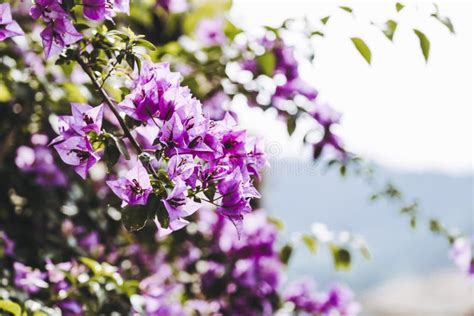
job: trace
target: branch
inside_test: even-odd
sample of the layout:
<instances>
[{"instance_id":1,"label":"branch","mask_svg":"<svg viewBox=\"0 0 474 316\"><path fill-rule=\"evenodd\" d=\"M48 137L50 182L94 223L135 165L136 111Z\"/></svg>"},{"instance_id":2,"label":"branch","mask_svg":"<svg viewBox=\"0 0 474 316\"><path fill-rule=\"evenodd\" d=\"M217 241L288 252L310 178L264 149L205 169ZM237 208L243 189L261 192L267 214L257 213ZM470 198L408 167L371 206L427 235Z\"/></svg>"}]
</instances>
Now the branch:
<instances>
[{"instance_id":1,"label":"branch","mask_svg":"<svg viewBox=\"0 0 474 316\"><path fill-rule=\"evenodd\" d=\"M118 121L125 135L129 140L132 145L136 151L138 155L142 154L144 152L137 141L132 134L130 130L123 119L120 115L118 110L110 97L101 85L100 85L89 67L80 56L77 56L76 59L78 63L91 80L94 86L101 95L105 102L112 112ZM150 163L146 163L145 166L149 173L156 177L157 177L156 171L151 167Z\"/></svg>"}]
</instances>

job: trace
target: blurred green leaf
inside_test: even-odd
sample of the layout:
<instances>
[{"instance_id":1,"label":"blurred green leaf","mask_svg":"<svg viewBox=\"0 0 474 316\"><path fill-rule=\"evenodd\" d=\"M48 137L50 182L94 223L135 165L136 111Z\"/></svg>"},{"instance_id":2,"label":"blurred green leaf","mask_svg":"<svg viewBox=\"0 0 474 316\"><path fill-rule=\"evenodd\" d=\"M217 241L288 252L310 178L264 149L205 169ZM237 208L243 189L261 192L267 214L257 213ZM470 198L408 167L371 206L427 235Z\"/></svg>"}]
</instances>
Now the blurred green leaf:
<instances>
[{"instance_id":1,"label":"blurred green leaf","mask_svg":"<svg viewBox=\"0 0 474 316\"><path fill-rule=\"evenodd\" d=\"M290 136L293 134L296 128L296 116L289 116L287 120L287 131Z\"/></svg>"},{"instance_id":2,"label":"blurred green leaf","mask_svg":"<svg viewBox=\"0 0 474 316\"><path fill-rule=\"evenodd\" d=\"M7 87L4 85L0 83L0 102L6 102L10 100L12 96L11 95Z\"/></svg>"},{"instance_id":3,"label":"blurred green leaf","mask_svg":"<svg viewBox=\"0 0 474 316\"><path fill-rule=\"evenodd\" d=\"M397 12L400 12L404 7L405 6L401 3L397 2L396 4L396 8Z\"/></svg>"},{"instance_id":4,"label":"blurred green leaf","mask_svg":"<svg viewBox=\"0 0 474 316\"><path fill-rule=\"evenodd\" d=\"M287 244L281 248L279 255L280 260L283 264L287 265L290 259L293 249L293 248L291 245Z\"/></svg>"},{"instance_id":5,"label":"blurred green leaf","mask_svg":"<svg viewBox=\"0 0 474 316\"><path fill-rule=\"evenodd\" d=\"M367 62L369 65L371 62L371 51L364 41L361 39L356 37L352 37L351 40L356 48L362 56Z\"/></svg>"},{"instance_id":6,"label":"blurred green leaf","mask_svg":"<svg viewBox=\"0 0 474 316\"><path fill-rule=\"evenodd\" d=\"M349 270L351 266L351 255L349 251L347 249L341 248L331 243L330 247L333 257L334 265L337 270Z\"/></svg>"},{"instance_id":7,"label":"blurred green leaf","mask_svg":"<svg viewBox=\"0 0 474 316\"><path fill-rule=\"evenodd\" d=\"M330 16L327 16L320 19L320 20L324 26L325 25L326 25L328 21L330 18Z\"/></svg>"},{"instance_id":8,"label":"blurred green leaf","mask_svg":"<svg viewBox=\"0 0 474 316\"><path fill-rule=\"evenodd\" d=\"M6 300L0 300L0 311L4 311L12 314L15 316L21 316L21 306L18 304L12 301Z\"/></svg>"},{"instance_id":9,"label":"blurred green leaf","mask_svg":"<svg viewBox=\"0 0 474 316\"><path fill-rule=\"evenodd\" d=\"M420 47L422 51L425 61L428 62L430 50L430 42L429 40L424 33L416 29L413 30L419 39Z\"/></svg>"},{"instance_id":10,"label":"blurred green leaf","mask_svg":"<svg viewBox=\"0 0 474 316\"><path fill-rule=\"evenodd\" d=\"M261 68L263 73L268 76L271 77L273 76L274 70L276 63L276 59L273 53L274 52L267 52L262 55L256 58L258 63Z\"/></svg>"},{"instance_id":11,"label":"blurred green leaf","mask_svg":"<svg viewBox=\"0 0 474 316\"><path fill-rule=\"evenodd\" d=\"M339 6L339 8L349 13L352 13L353 11L353 9L347 6Z\"/></svg>"},{"instance_id":12,"label":"blurred green leaf","mask_svg":"<svg viewBox=\"0 0 474 316\"><path fill-rule=\"evenodd\" d=\"M388 20L385 25L385 29L383 31L384 35L391 41L393 41L394 34L397 28L397 22L396 22L393 20Z\"/></svg>"},{"instance_id":13,"label":"blurred green leaf","mask_svg":"<svg viewBox=\"0 0 474 316\"><path fill-rule=\"evenodd\" d=\"M146 207L142 205L126 205L122 210L122 222L125 228L129 231L137 231L141 229L146 225L148 218L148 212Z\"/></svg>"},{"instance_id":14,"label":"blurred green leaf","mask_svg":"<svg viewBox=\"0 0 474 316\"><path fill-rule=\"evenodd\" d=\"M454 34L455 33L454 26L451 21L449 17L441 16L437 4L434 4L436 12L431 15L433 17L441 23L448 28L449 31Z\"/></svg>"},{"instance_id":15,"label":"blurred green leaf","mask_svg":"<svg viewBox=\"0 0 474 316\"><path fill-rule=\"evenodd\" d=\"M311 235L307 234L303 234L301 237L301 239L311 253L316 253L317 249L317 242L315 238Z\"/></svg>"}]
</instances>

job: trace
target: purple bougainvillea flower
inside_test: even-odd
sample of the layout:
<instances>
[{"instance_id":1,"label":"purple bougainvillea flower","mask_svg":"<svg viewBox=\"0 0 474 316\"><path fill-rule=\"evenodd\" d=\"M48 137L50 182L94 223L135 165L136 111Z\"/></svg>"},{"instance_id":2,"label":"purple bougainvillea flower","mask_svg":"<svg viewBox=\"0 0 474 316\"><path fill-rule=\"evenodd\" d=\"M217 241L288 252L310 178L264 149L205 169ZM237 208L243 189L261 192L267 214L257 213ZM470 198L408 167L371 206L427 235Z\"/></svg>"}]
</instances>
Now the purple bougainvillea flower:
<instances>
[{"instance_id":1,"label":"purple bougainvillea flower","mask_svg":"<svg viewBox=\"0 0 474 316\"><path fill-rule=\"evenodd\" d=\"M197 40L206 46L219 45L224 43L226 39L223 29L224 27L224 23L223 19L218 17L213 19L204 19L199 22L196 28L195 32Z\"/></svg>"},{"instance_id":2,"label":"purple bougainvillea flower","mask_svg":"<svg viewBox=\"0 0 474 316\"><path fill-rule=\"evenodd\" d=\"M318 123L324 126L325 127L330 126L330 125L339 123L342 115L327 104L325 103L321 103L316 106L314 110L310 112L310 113Z\"/></svg>"},{"instance_id":3,"label":"purple bougainvillea flower","mask_svg":"<svg viewBox=\"0 0 474 316\"><path fill-rule=\"evenodd\" d=\"M101 158L93 151L93 149L87 138L83 136L73 136L54 146L64 163L75 166L75 170L78 175L85 179L87 175L87 171Z\"/></svg>"},{"instance_id":4,"label":"purple bougainvillea flower","mask_svg":"<svg viewBox=\"0 0 474 316\"><path fill-rule=\"evenodd\" d=\"M194 161L193 157L190 155L182 155L176 154L170 158L167 169L169 177L173 180L178 178L184 181L189 179L195 175L196 169L198 166Z\"/></svg>"},{"instance_id":5,"label":"purple bougainvillea flower","mask_svg":"<svg viewBox=\"0 0 474 316\"><path fill-rule=\"evenodd\" d=\"M474 260L473 256L474 254L473 250L474 242L474 236L470 239L466 237L458 237L454 242L450 250L449 255L451 259L460 270L474 277Z\"/></svg>"},{"instance_id":6,"label":"purple bougainvillea flower","mask_svg":"<svg viewBox=\"0 0 474 316\"><path fill-rule=\"evenodd\" d=\"M218 92L214 94L203 102L203 110L211 119L216 120L222 120L224 117L227 109L230 103L230 99L228 95L222 91L218 91Z\"/></svg>"},{"instance_id":7,"label":"purple bougainvillea flower","mask_svg":"<svg viewBox=\"0 0 474 316\"><path fill-rule=\"evenodd\" d=\"M15 244L7 235L5 232L1 231L0 232L0 246L3 247L3 250L6 255L11 256L12 256L14 252Z\"/></svg>"},{"instance_id":8,"label":"purple bougainvillea flower","mask_svg":"<svg viewBox=\"0 0 474 316\"><path fill-rule=\"evenodd\" d=\"M63 315L72 316L82 316L84 313L81 305L75 300L70 299L66 299L58 302L56 305L60 308Z\"/></svg>"},{"instance_id":9,"label":"purple bougainvillea flower","mask_svg":"<svg viewBox=\"0 0 474 316\"><path fill-rule=\"evenodd\" d=\"M48 25L41 33L45 57L46 59L53 55L57 54L61 52L65 46L72 44L78 41L83 37L74 27L70 20L66 18L59 18L47 24Z\"/></svg>"},{"instance_id":10,"label":"purple bougainvillea flower","mask_svg":"<svg viewBox=\"0 0 474 316\"><path fill-rule=\"evenodd\" d=\"M83 13L85 17L91 20L97 20L95 21L103 20L105 17L106 5L106 1L104 0L83 0Z\"/></svg>"},{"instance_id":11,"label":"purple bougainvillea flower","mask_svg":"<svg viewBox=\"0 0 474 316\"><path fill-rule=\"evenodd\" d=\"M168 212L170 220L171 221L189 216L196 212L199 208L200 204L195 202L187 197L187 188L185 184L182 180L178 179L174 181L175 185L173 189L165 199L161 199L164 205Z\"/></svg>"},{"instance_id":12,"label":"purple bougainvillea flower","mask_svg":"<svg viewBox=\"0 0 474 316\"><path fill-rule=\"evenodd\" d=\"M127 172L126 176L118 179L119 180L107 181L106 183L115 194L123 201L122 205L124 206L128 204L135 205L145 205L147 202L149 194L152 192L152 187L150 181L149 176L146 170L143 166L141 162L137 162L137 163L132 169Z\"/></svg>"},{"instance_id":13,"label":"purple bougainvillea flower","mask_svg":"<svg viewBox=\"0 0 474 316\"><path fill-rule=\"evenodd\" d=\"M44 22L49 23L57 19L66 18L67 14L62 8L58 0L35 0L35 4L31 7L30 12L30 16L35 20L41 17L43 18Z\"/></svg>"},{"instance_id":14,"label":"purple bougainvillea flower","mask_svg":"<svg viewBox=\"0 0 474 316\"><path fill-rule=\"evenodd\" d=\"M16 36L23 35L24 33L16 21L14 21L12 17L11 12L10 4L6 3L4 4L0 4L0 42L10 37Z\"/></svg>"},{"instance_id":15,"label":"purple bougainvillea flower","mask_svg":"<svg viewBox=\"0 0 474 316\"><path fill-rule=\"evenodd\" d=\"M86 18L96 21L100 21L106 19L112 19L117 12L129 13L129 0L83 0L83 7L84 5L83 13Z\"/></svg>"},{"instance_id":16,"label":"purple bougainvillea flower","mask_svg":"<svg viewBox=\"0 0 474 316\"><path fill-rule=\"evenodd\" d=\"M78 134L83 135L90 131L94 131L99 133L101 129L104 111L103 108L103 104L95 107L85 104L75 103L71 103L72 114L73 120L70 127L74 129Z\"/></svg>"},{"instance_id":17,"label":"purple bougainvillea flower","mask_svg":"<svg viewBox=\"0 0 474 316\"><path fill-rule=\"evenodd\" d=\"M43 288L47 288L49 284L45 283L46 273L40 271L36 269L32 269L31 267L26 266L19 262L14 262L14 269L15 273L14 282L15 286L23 290L29 294L34 294L39 292Z\"/></svg>"},{"instance_id":18,"label":"purple bougainvillea flower","mask_svg":"<svg viewBox=\"0 0 474 316\"><path fill-rule=\"evenodd\" d=\"M157 6L158 6L162 7L165 11L172 13L179 13L184 12L188 9L189 5L187 0L157 0Z\"/></svg>"}]
</instances>

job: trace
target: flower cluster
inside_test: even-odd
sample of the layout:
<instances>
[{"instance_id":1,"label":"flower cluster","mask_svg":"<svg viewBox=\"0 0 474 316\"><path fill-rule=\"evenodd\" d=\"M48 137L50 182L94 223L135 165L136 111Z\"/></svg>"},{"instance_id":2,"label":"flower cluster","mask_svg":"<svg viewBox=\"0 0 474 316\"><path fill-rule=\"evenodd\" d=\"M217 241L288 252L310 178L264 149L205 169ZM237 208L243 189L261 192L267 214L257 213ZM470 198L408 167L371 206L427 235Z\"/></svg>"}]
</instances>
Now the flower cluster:
<instances>
[{"instance_id":1,"label":"flower cluster","mask_svg":"<svg viewBox=\"0 0 474 316\"><path fill-rule=\"evenodd\" d=\"M70 15L61 6L61 2L57 0L35 0L35 4L30 8L30 16L36 20L41 17L46 25L41 34L45 58L48 58L52 55L60 53L66 46L74 43L83 38L82 34L77 31L72 22Z\"/></svg>"},{"instance_id":2,"label":"flower cluster","mask_svg":"<svg viewBox=\"0 0 474 316\"><path fill-rule=\"evenodd\" d=\"M17 148L15 163L18 168L24 172L34 175L35 183L39 185L58 187L63 187L67 185L67 178L60 168L55 163L53 154L47 145L48 141L48 137L43 134L34 134L31 138L32 147L24 145Z\"/></svg>"},{"instance_id":3,"label":"flower cluster","mask_svg":"<svg viewBox=\"0 0 474 316\"><path fill-rule=\"evenodd\" d=\"M474 237L469 238L465 237L458 237L453 243L449 255L451 259L460 270L474 278Z\"/></svg>"},{"instance_id":4,"label":"flower cluster","mask_svg":"<svg viewBox=\"0 0 474 316\"><path fill-rule=\"evenodd\" d=\"M282 285L282 264L276 245L277 228L268 222L264 213L258 211L251 214L249 220L244 223L240 240L236 238L232 227L223 217L208 211L201 211L197 227L179 232L188 236L183 243L181 236L172 235L178 239L171 244L175 257L164 257L162 253L157 255L156 266L152 268L153 274L140 282L140 294L132 299L132 304L135 310L144 312L148 315L187 315L195 313L206 314L241 315L274 315L287 301L294 304L294 311L320 315L357 315L359 308L348 288L334 285L327 293L314 293L305 288L305 293L294 291L301 288L299 284L290 285L284 295L280 294L279 289ZM180 303L180 297L188 297L184 304ZM179 273L174 273L172 267L178 267ZM297 297L301 293L303 297Z\"/></svg>"},{"instance_id":5,"label":"flower cluster","mask_svg":"<svg viewBox=\"0 0 474 316\"><path fill-rule=\"evenodd\" d=\"M94 107L85 104L71 103L72 112L72 116L60 116L58 126L60 135L54 139L51 143L59 154L61 158L66 164L74 166L75 172L85 180L87 172L100 158L99 153L93 147L89 138L96 136L101 132L102 121L103 117L103 105Z\"/></svg>"},{"instance_id":6,"label":"flower cluster","mask_svg":"<svg viewBox=\"0 0 474 316\"><path fill-rule=\"evenodd\" d=\"M85 17L91 20L97 21L101 21L105 19L111 20L118 12L129 14L129 0L83 0L83 13Z\"/></svg>"},{"instance_id":7,"label":"flower cluster","mask_svg":"<svg viewBox=\"0 0 474 316\"><path fill-rule=\"evenodd\" d=\"M0 42L8 38L15 36L23 35L24 33L16 21L12 17L10 4L6 3L0 5Z\"/></svg>"},{"instance_id":8,"label":"flower cluster","mask_svg":"<svg viewBox=\"0 0 474 316\"><path fill-rule=\"evenodd\" d=\"M161 234L166 234L187 224L183 218L189 216L199 208L199 201L205 200L217 206L217 211L230 219L238 228L244 214L251 211L250 199L260 197L252 183L252 176L258 176L266 164L261 144L257 139L248 137L245 130L239 129L232 116L227 115L220 121L211 120L203 112L201 103L192 96L188 88L180 85L180 74L171 72L167 63L154 64L147 62L142 65L141 72L134 76L131 92L117 107L140 124L133 132L144 150L154 152L158 167L165 166L169 183L150 181L148 172L140 162L122 178L108 182L109 188L127 204L146 204L149 196L153 192L157 194L167 210L170 221L168 227L163 227L157 222Z\"/></svg>"},{"instance_id":9,"label":"flower cluster","mask_svg":"<svg viewBox=\"0 0 474 316\"><path fill-rule=\"evenodd\" d=\"M344 286L336 284L331 286L327 292L318 293L314 292L313 285L309 282L299 282L290 285L284 294L285 300L294 304L294 308L296 312L312 315L338 315L353 316L358 315L361 309L360 305L354 300L354 296L351 290Z\"/></svg>"}]
</instances>

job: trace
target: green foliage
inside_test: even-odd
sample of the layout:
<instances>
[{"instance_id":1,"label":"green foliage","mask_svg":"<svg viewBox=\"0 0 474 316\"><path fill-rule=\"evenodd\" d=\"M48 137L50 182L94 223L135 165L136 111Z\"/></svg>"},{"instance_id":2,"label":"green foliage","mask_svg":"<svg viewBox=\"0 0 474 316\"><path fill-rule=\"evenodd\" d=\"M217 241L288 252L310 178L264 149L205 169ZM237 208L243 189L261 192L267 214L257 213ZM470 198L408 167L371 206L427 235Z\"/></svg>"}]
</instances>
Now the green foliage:
<instances>
[{"instance_id":1,"label":"green foliage","mask_svg":"<svg viewBox=\"0 0 474 316\"><path fill-rule=\"evenodd\" d=\"M270 77L272 77L274 72L274 70L276 63L276 59L274 54L270 51L263 54L264 55L257 56L257 61L263 73L264 74Z\"/></svg>"},{"instance_id":2,"label":"green foliage","mask_svg":"<svg viewBox=\"0 0 474 316\"><path fill-rule=\"evenodd\" d=\"M0 312L2 311L10 314L14 316L21 316L22 314L22 309L20 305L12 301L6 300L0 300Z\"/></svg>"},{"instance_id":3,"label":"green foliage","mask_svg":"<svg viewBox=\"0 0 474 316\"><path fill-rule=\"evenodd\" d=\"M337 270L349 270L351 267L351 255L349 251L347 249L341 248L334 244L331 244L330 247L331 252L333 257L333 261L334 265Z\"/></svg>"},{"instance_id":4,"label":"green foliage","mask_svg":"<svg viewBox=\"0 0 474 316\"><path fill-rule=\"evenodd\" d=\"M388 20L385 25L385 27L383 31L384 35L391 41L393 41L393 39L395 32L397 28L397 22L396 22L393 20Z\"/></svg>"},{"instance_id":5,"label":"green foliage","mask_svg":"<svg viewBox=\"0 0 474 316\"><path fill-rule=\"evenodd\" d=\"M355 37L351 38L351 40L358 51L361 55L367 62L369 65L371 62L371 51L369 47L367 45L362 39Z\"/></svg>"},{"instance_id":6,"label":"green foliage","mask_svg":"<svg viewBox=\"0 0 474 316\"><path fill-rule=\"evenodd\" d=\"M435 9L435 14L434 12L431 16L448 28L448 29L453 35L455 32L454 26L449 17L443 16L440 14L438 6L435 4L434 3Z\"/></svg>"},{"instance_id":7,"label":"green foliage","mask_svg":"<svg viewBox=\"0 0 474 316\"><path fill-rule=\"evenodd\" d=\"M430 42L426 35L422 32L416 29L413 30L417 36L419 40L420 47L422 51L425 61L428 62L430 50Z\"/></svg>"},{"instance_id":8,"label":"green foliage","mask_svg":"<svg viewBox=\"0 0 474 316\"><path fill-rule=\"evenodd\" d=\"M351 7L345 6L339 6L339 8L349 13L353 13L353 9Z\"/></svg>"},{"instance_id":9,"label":"green foliage","mask_svg":"<svg viewBox=\"0 0 474 316\"><path fill-rule=\"evenodd\" d=\"M293 248L290 244L286 244L286 245L282 247L279 254L280 260L283 264L287 265L288 264L291 257L292 251L293 253Z\"/></svg>"},{"instance_id":10,"label":"green foliage","mask_svg":"<svg viewBox=\"0 0 474 316\"><path fill-rule=\"evenodd\" d=\"M287 119L287 131L290 136L294 133L295 130L297 125L296 123L297 119L296 116L289 116Z\"/></svg>"},{"instance_id":11,"label":"green foliage","mask_svg":"<svg viewBox=\"0 0 474 316\"><path fill-rule=\"evenodd\" d=\"M397 2L395 6L396 6L397 13L398 12L399 12L405 7L402 3L398 2Z\"/></svg>"}]
</instances>

